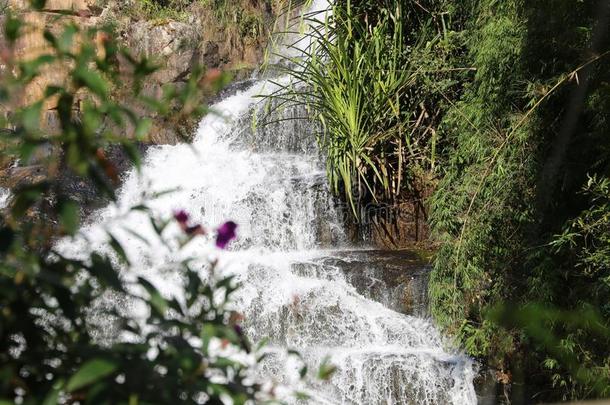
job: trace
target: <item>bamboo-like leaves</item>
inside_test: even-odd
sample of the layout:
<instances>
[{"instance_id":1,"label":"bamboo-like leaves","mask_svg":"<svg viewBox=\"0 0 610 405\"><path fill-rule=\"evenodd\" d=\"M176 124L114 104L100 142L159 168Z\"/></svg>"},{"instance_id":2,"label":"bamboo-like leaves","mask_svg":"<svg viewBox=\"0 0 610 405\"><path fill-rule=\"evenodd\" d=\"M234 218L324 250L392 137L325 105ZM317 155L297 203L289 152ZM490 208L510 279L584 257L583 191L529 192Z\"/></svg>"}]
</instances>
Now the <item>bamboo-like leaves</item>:
<instances>
[{"instance_id":1,"label":"bamboo-like leaves","mask_svg":"<svg viewBox=\"0 0 610 405\"><path fill-rule=\"evenodd\" d=\"M406 186L402 182L411 177L401 173L413 166L428 163L430 142L415 140L421 132L401 129L411 121L407 117L417 104L415 99L407 99L408 91L413 88L420 71L410 64L406 55L400 9L391 11L384 9L379 10L374 24L359 14L360 10L349 4L334 6L322 19L318 13L304 19L311 27L307 34L310 45L301 52L306 58L286 60L284 71L294 79L291 84L278 84L279 90L268 96L276 101L275 110L306 102L324 130L316 139L326 155L328 181L336 194L343 193L357 218L361 195L355 196L353 190L363 185L367 191L369 200L393 200ZM393 146L403 143L411 147L405 148ZM425 46L422 40L415 46Z\"/></svg>"}]
</instances>

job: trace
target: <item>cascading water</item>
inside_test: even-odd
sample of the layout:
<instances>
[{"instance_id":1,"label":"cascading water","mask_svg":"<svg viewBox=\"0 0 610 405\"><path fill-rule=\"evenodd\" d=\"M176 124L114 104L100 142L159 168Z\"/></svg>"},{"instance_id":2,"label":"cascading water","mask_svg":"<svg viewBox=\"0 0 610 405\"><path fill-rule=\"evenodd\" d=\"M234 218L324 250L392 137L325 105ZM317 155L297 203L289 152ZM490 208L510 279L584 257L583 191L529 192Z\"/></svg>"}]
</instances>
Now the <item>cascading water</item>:
<instances>
[{"instance_id":1,"label":"cascading water","mask_svg":"<svg viewBox=\"0 0 610 405\"><path fill-rule=\"evenodd\" d=\"M4 209L8 204L10 199L11 194L9 190L4 188L0 187L0 209Z\"/></svg>"},{"instance_id":2,"label":"cascading water","mask_svg":"<svg viewBox=\"0 0 610 405\"><path fill-rule=\"evenodd\" d=\"M235 305L245 317L244 330L253 341L269 338L273 350L261 369L262 378L307 391L312 397L310 403L357 404L469 404L477 402L472 382L474 365L465 356L446 351L443 338L428 319L398 312L388 287L375 297L367 286L358 285L355 280L386 266L381 257L370 252L350 248L343 236L340 212L335 209L326 184L324 166L316 150L312 126L292 121L282 121L270 126L254 128L252 116L262 113L255 96L269 90L272 85L263 80L213 106L217 113L206 116L200 124L193 145L157 146L147 153L141 175L133 171L126 178L117 203L95 214L90 225L81 231L81 241L62 241L60 249L76 254L85 249L100 249L105 239L103 229L109 229L125 245L136 272L141 272L167 295L175 294L167 263L177 260L162 246L147 247L124 229L129 228L145 235L153 232L145 216L136 212L126 213L144 193L178 189L149 203L157 214L167 216L177 209L185 209L197 222L212 226L230 218L239 224L239 237L229 252L218 252L202 239L192 243L184 254L203 258L218 257L221 270L236 274L242 285ZM304 383L295 378L297 366L285 354L287 348L299 350L308 364L314 365L327 355L338 370L329 381ZM300 115L302 111L289 110L282 113Z\"/></svg>"}]
</instances>

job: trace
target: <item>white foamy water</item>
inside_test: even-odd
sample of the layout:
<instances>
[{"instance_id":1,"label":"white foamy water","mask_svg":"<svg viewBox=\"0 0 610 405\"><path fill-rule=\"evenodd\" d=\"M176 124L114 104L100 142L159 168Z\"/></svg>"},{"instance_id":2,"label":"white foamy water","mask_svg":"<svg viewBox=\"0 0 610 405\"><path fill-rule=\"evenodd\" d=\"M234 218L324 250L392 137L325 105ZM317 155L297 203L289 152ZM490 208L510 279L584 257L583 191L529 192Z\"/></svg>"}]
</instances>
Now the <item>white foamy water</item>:
<instances>
[{"instance_id":1,"label":"white foamy water","mask_svg":"<svg viewBox=\"0 0 610 405\"><path fill-rule=\"evenodd\" d=\"M122 229L129 228L145 236L154 235L146 216L138 213L124 214L131 205L137 204L142 193L178 188L175 192L161 197L151 204L156 214L169 218L176 209L185 209L196 222L213 227L230 218L239 224L239 237L230 252L219 252L204 238L192 244L184 254L202 258L219 257L222 270L236 274L243 285L235 305L245 316L244 330L254 341L268 337L277 352L264 366L262 373L284 384L306 390L313 395L312 403L357 404L468 404L476 402L472 381L472 364L466 357L446 350L442 337L430 321L399 313L361 295L336 266L318 264L314 271L307 268L321 258L336 256L350 249L343 240L339 215L334 210L324 178L323 166L316 153L300 152L304 143L293 131L308 132L307 124L298 128L287 126L293 133L282 133L282 124L271 131L244 128L246 118L255 111L255 96L270 86L263 82L214 106L218 114L203 118L193 145L159 146L147 152L141 177L134 172L129 174L120 193L119 202L97 213L91 225L82 230L81 241L63 241L61 249L76 256L89 249L102 249L105 230L110 230L124 243L137 272L146 275L165 295L177 294L176 275L167 272L168 264L182 257L175 257L161 245L150 248ZM296 366L282 354L281 348L298 349L313 366L327 355L339 369L329 382L297 382ZM252 146L251 140L261 136L260 131L270 138L264 147Z\"/></svg>"},{"instance_id":2,"label":"white foamy water","mask_svg":"<svg viewBox=\"0 0 610 405\"><path fill-rule=\"evenodd\" d=\"M468 358L450 349L431 321L402 313L362 295L336 260L349 265L352 249L344 238L340 213L334 207L326 182L324 166L315 148L314 126L305 122L285 121L266 127L253 128L252 115L261 113L255 96L274 90L270 83L263 81L213 106L217 114L206 116L200 124L193 145L158 146L147 152L140 176L134 171L127 175L117 203L97 212L76 240L63 240L58 248L75 257L88 251L103 249L108 229L123 243L134 266L133 272L144 275L167 296L179 295L177 284L178 275L171 272L171 263L193 255L203 262L217 257L221 271L235 274L242 285L234 305L244 316L244 331L254 341L270 338L270 355L260 368L261 379L278 383L285 388L276 390L290 402L290 390L298 389L309 393L313 404L475 404L476 400L473 384L473 364ZM177 257L160 243L149 247L124 229L130 229L152 240L154 233L145 214L128 212L143 194L178 189L149 203L156 215L169 218L175 210L186 210L194 221L211 229L228 219L237 222L239 235L229 251L219 252L207 238L199 238ZM285 353L288 348L298 350L312 369L327 355L338 370L329 381L319 381L312 377L302 382L298 377L299 362ZM281 111L282 116L302 116L304 111ZM363 268L380 266L364 259ZM178 227L171 224L169 232L180 233ZM320 8L327 2L319 1L313 6Z\"/></svg>"},{"instance_id":3,"label":"white foamy water","mask_svg":"<svg viewBox=\"0 0 610 405\"><path fill-rule=\"evenodd\" d=\"M10 190L0 187L0 209L2 209L6 208L10 200L11 194Z\"/></svg>"}]
</instances>

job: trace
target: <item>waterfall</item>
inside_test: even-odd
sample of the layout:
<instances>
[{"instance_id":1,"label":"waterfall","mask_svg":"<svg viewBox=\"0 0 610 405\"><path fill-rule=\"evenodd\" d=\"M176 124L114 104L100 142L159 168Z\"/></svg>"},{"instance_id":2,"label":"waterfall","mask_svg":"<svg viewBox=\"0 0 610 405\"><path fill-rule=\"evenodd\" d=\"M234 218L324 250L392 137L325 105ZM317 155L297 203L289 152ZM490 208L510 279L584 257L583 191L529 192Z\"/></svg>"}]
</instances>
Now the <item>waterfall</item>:
<instances>
[{"instance_id":1,"label":"waterfall","mask_svg":"<svg viewBox=\"0 0 610 405\"><path fill-rule=\"evenodd\" d=\"M126 178L117 203L95 214L90 225L80 234L87 242L63 241L61 249L76 254L86 248L100 249L105 239L103 229L110 229L127 247L128 255L142 273L168 295L175 294L166 265L175 259L161 246L148 249L136 238L122 230L127 227L144 235L153 233L144 214L125 214L127 208L138 203L141 194L178 188L175 192L156 199L151 204L156 214L168 216L176 209L185 209L198 222L212 227L230 218L239 224L239 237L230 252L217 252L202 240L189 247L187 254L202 257L219 256L223 270L237 274L243 285L236 306L245 316L244 330L253 341L268 337L273 347L298 349L311 365L328 355L338 371L328 383L313 382L307 389L321 403L388 404L475 404L472 363L466 357L446 350L443 338L428 319L398 312L388 300L374 301L353 279L384 266L379 257L351 248L343 236L340 214L333 206L325 179L323 165L307 132L310 127L289 121L272 127L253 128L245 124L258 110L256 96L269 87L269 83L261 82L214 105L216 113L203 118L193 145L157 146L146 154L141 176L134 171ZM282 377L282 383L290 383L290 362L279 351L264 366L263 374ZM265 135L268 141L255 145L251 142Z\"/></svg>"},{"instance_id":2,"label":"waterfall","mask_svg":"<svg viewBox=\"0 0 610 405\"><path fill-rule=\"evenodd\" d=\"M341 212L333 203L326 181L324 165L316 148L312 124L299 121L281 121L269 126L252 125L262 112L257 95L273 90L271 82L262 80L212 106L215 113L203 117L192 145L155 146L147 152L140 175L134 170L125 177L117 203L96 212L76 240L62 240L58 247L67 254L78 255L84 251L102 249L106 230L110 230L124 245L137 273L142 274L168 296L178 293L172 282L178 276L167 270L172 261L180 260L162 246L147 247L126 229L134 230L145 236L154 234L145 214L127 211L145 195L172 189L177 191L157 197L149 204L156 214L170 218L174 210L186 210L196 222L212 227L230 219L239 224L239 237L228 251L217 251L204 237L191 243L183 254L203 259L218 258L221 271L236 274L242 285L234 305L244 316L244 331L253 341L269 338L270 355L261 366L261 379L276 381L288 390L299 389L311 395L311 403L346 404L476 404L473 383L473 364L466 356L451 350L424 311L408 311L400 309L394 288L379 275L391 264L386 259L392 255L351 247L343 234ZM299 381L296 361L285 354L287 348L298 350L312 367L327 356L338 369L329 381ZM304 113L297 108L280 112L297 116ZM401 272L402 257L392 263Z\"/></svg>"},{"instance_id":3,"label":"waterfall","mask_svg":"<svg viewBox=\"0 0 610 405\"><path fill-rule=\"evenodd\" d=\"M11 193L8 189L0 187L0 210L6 208L9 202L11 197Z\"/></svg>"}]
</instances>

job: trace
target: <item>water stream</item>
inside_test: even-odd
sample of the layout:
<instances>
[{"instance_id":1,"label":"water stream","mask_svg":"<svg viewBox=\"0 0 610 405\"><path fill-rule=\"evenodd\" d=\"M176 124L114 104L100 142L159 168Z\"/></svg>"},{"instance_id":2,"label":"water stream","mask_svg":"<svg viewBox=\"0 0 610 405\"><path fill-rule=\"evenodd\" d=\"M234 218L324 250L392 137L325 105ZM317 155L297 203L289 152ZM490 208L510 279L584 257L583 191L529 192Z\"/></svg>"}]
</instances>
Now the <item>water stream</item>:
<instances>
[{"instance_id":1,"label":"water stream","mask_svg":"<svg viewBox=\"0 0 610 405\"><path fill-rule=\"evenodd\" d=\"M126 226L145 235L153 232L145 216L137 213L126 214L128 207L137 203L144 192L179 189L150 203L158 214L168 216L176 209L186 209L196 222L212 226L230 218L239 224L239 237L229 252L218 252L203 240L191 245L184 254L219 258L224 271L236 273L243 284L236 307L245 315L245 331L254 341L268 337L273 347L298 349L312 365L328 355L339 370L328 383L315 383L306 388L315 394L316 403L385 404L468 404L476 402L472 381L472 364L465 356L447 350L442 337L422 311L407 316L391 296L395 291L380 280L388 266L383 253L351 248L343 236L340 214L334 207L325 180L323 168L307 125L290 123L257 129L245 124L258 109L255 97L270 85L260 81L249 89L223 100L214 107L221 115L208 115L200 124L196 138L192 145L159 146L147 152L142 176L130 172L121 190L119 202L97 213L83 232L88 248L99 249L105 239L103 231L109 228L128 248L128 253L136 267L168 295L174 293L169 263L179 259L161 245L150 249L122 229ZM290 385L290 363L280 353L266 362L263 373ZM66 240L62 249L77 252L85 248L85 244ZM376 294L371 283L377 283ZM263 136L267 142L257 142Z\"/></svg>"},{"instance_id":2,"label":"water stream","mask_svg":"<svg viewBox=\"0 0 610 405\"><path fill-rule=\"evenodd\" d=\"M153 233L145 215L127 212L130 206L137 204L143 194L171 189L179 189L150 203L157 215L168 217L177 209L186 210L195 221L211 227L230 219L239 224L239 236L229 251L219 252L204 238L190 245L183 254L203 259L218 258L221 271L235 273L242 284L235 307L245 316L244 330L253 341L268 338L275 354L268 358L261 369L262 376L287 386L307 390L312 396L310 403L353 404L474 404L476 398L472 382L474 365L467 357L451 350L423 310L410 310L399 307L405 287L383 279L388 269L400 275L402 265L415 276L426 272L422 267L409 268L407 258L388 253L356 249L345 240L340 212L332 201L326 182L323 164L316 149L312 125L303 122L285 121L266 127L254 127L252 117L262 113L256 96L272 89L270 82L261 79L249 88L224 99L214 106L216 113L203 118L192 145L158 146L147 151L141 176L134 171L126 176L118 202L96 213L77 241L62 241L60 249L75 254L90 249L102 249L105 229L109 229L128 247L127 252L139 273L143 274L167 295L176 293L169 264L180 259L161 245L149 248L123 228L129 228L145 235ZM328 355L339 371L327 382L299 382L295 375L298 366L284 354L286 348L298 349L312 366ZM287 110L281 113L299 115L304 111ZM416 290L426 286L414 284Z\"/></svg>"}]
</instances>

